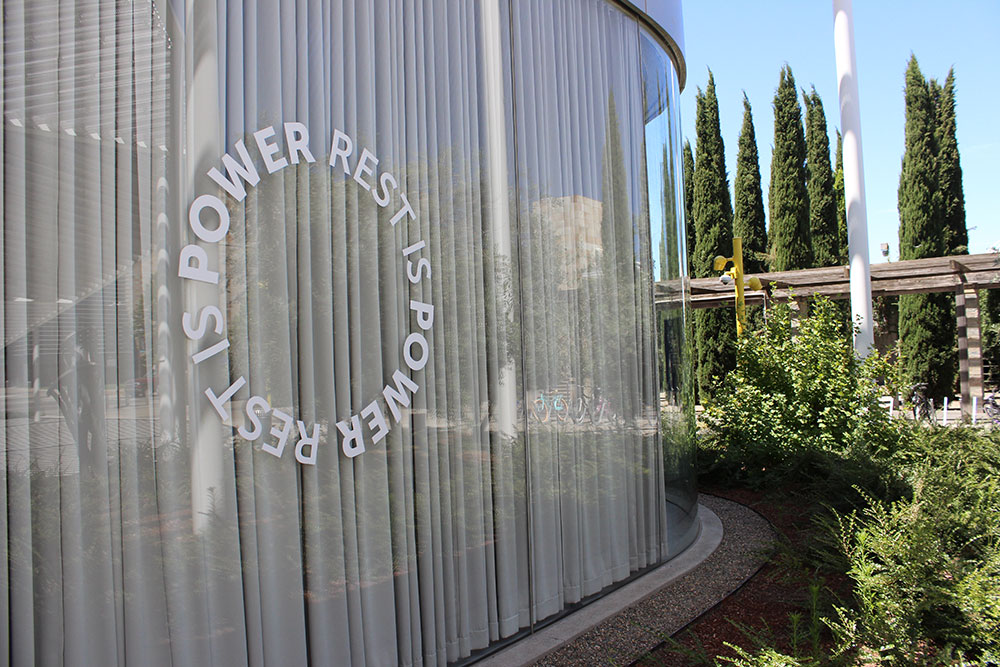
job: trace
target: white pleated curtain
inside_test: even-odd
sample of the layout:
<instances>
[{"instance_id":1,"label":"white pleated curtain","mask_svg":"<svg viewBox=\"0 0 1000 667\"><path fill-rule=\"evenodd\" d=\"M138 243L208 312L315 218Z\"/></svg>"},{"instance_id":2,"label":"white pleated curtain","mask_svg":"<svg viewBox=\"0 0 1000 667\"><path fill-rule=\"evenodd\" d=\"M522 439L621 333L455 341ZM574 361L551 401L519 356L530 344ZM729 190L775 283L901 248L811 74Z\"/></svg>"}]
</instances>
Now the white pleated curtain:
<instances>
[{"instance_id":1,"label":"white pleated curtain","mask_svg":"<svg viewBox=\"0 0 1000 667\"><path fill-rule=\"evenodd\" d=\"M637 27L603 1L543 3L385 2L189 3L186 10L140 2L24 0L3 5L2 261L3 401L0 534L9 558L0 575L0 652L16 664L447 664L527 627L667 556L667 531L658 425ZM187 227L187 206L201 192L221 194L205 173L256 130L292 121L306 125L316 159L263 177L231 211L230 234L208 254L221 275L218 287L177 278L178 252L196 240ZM336 422L361 412L403 364L401 344L414 326L410 298L435 304L428 365L411 376L421 387L386 439L353 460L342 455ZM250 394L324 431L315 466L272 456L224 424L201 392L209 386L218 394L239 376L248 380L231 405L235 413ZM396 227L357 182L326 164L335 129L379 158L378 170L395 174L417 217ZM578 425L530 422L525 409L541 392L601 394L618 420ZM180 318L212 303L225 312L229 351L194 365ZM415 285L408 281L400 251L423 239L434 274Z\"/></svg>"},{"instance_id":2,"label":"white pleated curtain","mask_svg":"<svg viewBox=\"0 0 1000 667\"><path fill-rule=\"evenodd\" d=\"M514 121L518 206L523 383L529 399L544 390L604 397L617 418L596 426L588 420L581 429L529 422L527 442L533 556L530 564L536 617L543 618L664 557L666 531L657 422L656 362L651 318L647 204L644 190L642 106L637 24L608 3L524 2L513 5Z\"/></svg>"},{"instance_id":3,"label":"white pleated curtain","mask_svg":"<svg viewBox=\"0 0 1000 667\"><path fill-rule=\"evenodd\" d=\"M163 203L166 193L167 44L161 18L148 6L108 2L4 2L2 32L2 282L3 357L0 372L4 395L0 450L0 537L7 563L0 571L0 653L12 664L116 664L128 650L153 658L163 635L146 634L167 616L163 592L170 584L156 527L145 522L178 481L166 472L160 478L150 465L154 449L165 442L154 427L149 401L138 407L129 399L151 380L157 299L150 282L156 272L167 269L153 249L164 247ZM158 508L169 517L169 500Z\"/></svg>"}]
</instances>

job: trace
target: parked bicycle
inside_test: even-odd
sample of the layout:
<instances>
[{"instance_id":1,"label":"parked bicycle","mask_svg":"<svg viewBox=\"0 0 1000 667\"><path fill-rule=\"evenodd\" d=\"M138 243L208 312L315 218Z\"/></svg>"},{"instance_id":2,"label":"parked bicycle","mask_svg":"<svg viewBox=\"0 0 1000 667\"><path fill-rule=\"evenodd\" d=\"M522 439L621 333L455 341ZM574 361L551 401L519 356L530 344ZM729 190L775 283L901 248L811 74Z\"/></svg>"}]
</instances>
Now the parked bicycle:
<instances>
[{"instance_id":1,"label":"parked bicycle","mask_svg":"<svg viewBox=\"0 0 1000 667\"><path fill-rule=\"evenodd\" d=\"M587 409L591 422L595 424L600 424L609 419L613 419L613 411L608 400L604 395L600 387L595 385L593 392L593 396L587 398Z\"/></svg>"},{"instance_id":2,"label":"parked bicycle","mask_svg":"<svg viewBox=\"0 0 1000 667\"><path fill-rule=\"evenodd\" d=\"M917 383L911 387L910 396L910 402L912 406L914 420L918 422L924 421L930 423L934 423L935 410L933 400L926 395L928 385L925 383Z\"/></svg>"},{"instance_id":3,"label":"parked bicycle","mask_svg":"<svg viewBox=\"0 0 1000 667\"><path fill-rule=\"evenodd\" d=\"M1000 427L1000 402L997 397L997 393L993 393L988 396L984 397L983 404L983 409L985 414L992 422L995 427Z\"/></svg>"}]
</instances>

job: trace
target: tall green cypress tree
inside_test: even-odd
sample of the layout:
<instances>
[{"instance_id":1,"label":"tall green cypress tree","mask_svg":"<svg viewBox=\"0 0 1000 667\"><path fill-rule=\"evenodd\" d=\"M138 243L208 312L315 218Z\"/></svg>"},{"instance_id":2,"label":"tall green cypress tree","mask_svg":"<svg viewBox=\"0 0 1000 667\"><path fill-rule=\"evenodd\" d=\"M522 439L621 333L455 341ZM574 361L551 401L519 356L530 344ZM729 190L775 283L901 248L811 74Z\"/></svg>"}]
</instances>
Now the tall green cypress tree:
<instances>
[{"instance_id":1,"label":"tall green cypress tree","mask_svg":"<svg viewBox=\"0 0 1000 667\"><path fill-rule=\"evenodd\" d=\"M843 142L841 133L837 128L836 133L837 139L834 178L834 193L837 215L838 243L840 250L838 264L847 264L849 250L848 243L845 186L844 179L843 152Z\"/></svg>"},{"instance_id":2,"label":"tall green cypress tree","mask_svg":"<svg viewBox=\"0 0 1000 667\"><path fill-rule=\"evenodd\" d=\"M693 277L708 277L716 274L713 268L714 257L718 255L730 255L732 251L732 210L724 161L724 147L720 129L718 105L713 77L710 71L705 93L699 90L696 99L696 151L693 211L696 230L696 244L693 267ZM735 319L732 310L727 308L696 310L696 329L698 390L703 401L711 397L715 378L720 377L735 367Z\"/></svg>"},{"instance_id":3,"label":"tall green cypress tree","mask_svg":"<svg viewBox=\"0 0 1000 667\"><path fill-rule=\"evenodd\" d=\"M836 264L845 265L849 263L849 253L847 227L845 186L844 179L843 152L843 141L839 129L836 129L836 150L835 167L833 179L833 192L836 211L837 225L837 242L839 250ZM851 311L850 299L838 302L838 308L843 318L846 332L852 332Z\"/></svg>"},{"instance_id":4,"label":"tall green cypress tree","mask_svg":"<svg viewBox=\"0 0 1000 667\"><path fill-rule=\"evenodd\" d=\"M936 129L938 190L940 195L942 222L945 234L945 254L968 254L968 234L966 224L962 173L956 135L957 130L955 106L955 91L954 72L952 68L948 74L938 97L936 109Z\"/></svg>"},{"instance_id":5,"label":"tall green cypress tree","mask_svg":"<svg viewBox=\"0 0 1000 667\"><path fill-rule=\"evenodd\" d=\"M935 147L934 138L936 122L930 87L921 72L915 56L911 56L906 73L905 96L906 119L905 128L905 150L902 162L898 199L900 218L900 259L912 259L941 256L944 247L938 228L938 212L935 200L937 179L935 164Z\"/></svg>"},{"instance_id":6,"label":"tall green cypress tree","mask_svg":"<svg viewBox=\"0 0 1000 667\"><path fill-rule=\"evenodd\" d=\"M906 117L905 132L905 146L898 195L900 222L899 234L900 258L904 260L941 256L945 248L940 212L940 197L937 193L937 174L935 152L936 115L930 86L924 78L915 57L911 56L906 73L905 96ZM949 295L938 293L899 296L899 321L900 351L907 381L927 383L927 395L938 399L952 393L955 375L954 331L953 306Z\"/></svg>"},{"instance_id":7,"label":"tall green cypress tree","mask_svg":"<svg viewBox=\"0 0 1000 667\"><path fill-rule=\"evenodd\" d=\"M813 265L812 248L809 223L809 207L805 170L806 150L800 109L792 70L786 65L782 69L774 101L775 123L769 194L770 232L769 247L772 260L771 269L775 271L809 268Z\"/></svg>"},{"instance_id":8,"label":"tall green cypress tree","mask_svg":"<svg viewBox=\"0 0 1000 667\"><path fill-rule=\"evenodd\" d=\"M810 93L803 92L804 105L806 110L806 136L807 158L806 167L810 217L810 230L812 245L814 266L833 266L839 264L841 253L838 234L836 200L834 192L834 177L830 164L829 140L825 115L821 99L813 86Z\"/></svg>"},{"instance_id":9,"label":"tall green cypress tree","mask_svg":"<svg viewBox=\"0 0 1000 667\"><path fill-rule=\"evenodd\" d=\"M766 266L767 236L762 194L758 152L750 103L744 93L744 112L742 128L739 137L736 176L734 187L734 235L742 238L744 272L748 274L764 272Z\"/></svg>"},{"instance_id":10,"label":"tall green cypress tree","mask_svg":"<svg viewBox=\"0 0 1000 667\"><path fill-rule=\"evenodd\" d=\"M693 154L689 140L685 140L683 151L684 206L686 225L686 248L688 275L693 276L693 264L696 245L696 232L693 213L694 191L694 178L695 168Z\"/></svg>"}]
</instances>

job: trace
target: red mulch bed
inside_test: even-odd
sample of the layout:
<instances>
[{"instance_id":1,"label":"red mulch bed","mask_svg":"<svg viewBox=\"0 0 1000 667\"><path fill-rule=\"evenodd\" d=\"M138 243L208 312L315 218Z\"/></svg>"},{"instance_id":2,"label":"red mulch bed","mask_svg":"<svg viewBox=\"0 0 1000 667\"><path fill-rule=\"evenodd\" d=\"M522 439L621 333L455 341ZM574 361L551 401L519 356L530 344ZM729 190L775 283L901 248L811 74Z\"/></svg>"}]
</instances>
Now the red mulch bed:
<instances>
[{"instance_id":1,"label":"red mulch bed","mask_svg":"<svg viewBox=\"0 0 1000 667\"><path fill-rule=\"evenodd\" d=\"M662 646L635 664L645 666L685 666L711 663L715 656L736 656L724 643L734 644L752 652L756 648L755 637L788 654L795 655L790 614L800 614L800 653L809 654L810 584L819 583L822 587L821 600L828 600L834 595L846 600L850 590L846 578L817 572L780 555L771 560L741 588L672 638L681 646ZM811 514L799 500L782 499L751 490L707 488L703 492L733 500L752 508L770 521L782 538L790 544L792 553L803 548L810 530L814 530ZM823 626L820 654L829 654L831 648L829 631Z\"/></svg>"}]
</instances>

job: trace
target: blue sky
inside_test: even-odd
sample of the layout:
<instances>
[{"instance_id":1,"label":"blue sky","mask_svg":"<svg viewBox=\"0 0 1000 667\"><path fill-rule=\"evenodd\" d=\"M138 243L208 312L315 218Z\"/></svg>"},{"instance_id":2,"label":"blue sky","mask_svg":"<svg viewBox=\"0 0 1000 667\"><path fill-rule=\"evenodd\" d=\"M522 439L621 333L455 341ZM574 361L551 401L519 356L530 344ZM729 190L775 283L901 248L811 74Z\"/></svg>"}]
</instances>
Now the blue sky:
<instances>
[{"instance_id":1,"label":"blue sky","mask_svg":"<svg viewBox=\"0 0 1000 667\"><path fill-rule=\"evenodd\" d=\"M892 260L898 259L897 187L904 144L904 72L911 53L916 55L923 74L943 82L951 66L955 68L958 133L971 253L985 252L1000 244L1000 87L1000 0L963 0L951 3L893 0L855 1L854 17L871 262L881 262L880 242L889 242ZM776 0L768 3L688 0L683 5L687 72L681 107L683 134L694 145L695 93L707 83L709 66L714 73L730 187L735 178L737 143L743 115L743 90L751 101L766 199L773 139L773 99L782 64L790 64L799 89L815 86L823 101L831 138L831 160L835 145L834 128L840 127L831 1Z\"/></svg>"}]
</instances>

